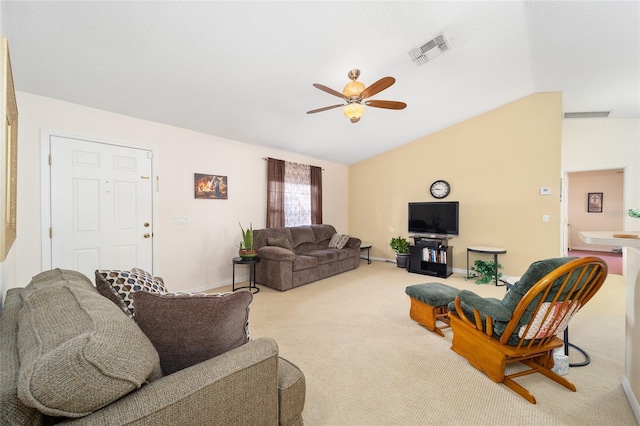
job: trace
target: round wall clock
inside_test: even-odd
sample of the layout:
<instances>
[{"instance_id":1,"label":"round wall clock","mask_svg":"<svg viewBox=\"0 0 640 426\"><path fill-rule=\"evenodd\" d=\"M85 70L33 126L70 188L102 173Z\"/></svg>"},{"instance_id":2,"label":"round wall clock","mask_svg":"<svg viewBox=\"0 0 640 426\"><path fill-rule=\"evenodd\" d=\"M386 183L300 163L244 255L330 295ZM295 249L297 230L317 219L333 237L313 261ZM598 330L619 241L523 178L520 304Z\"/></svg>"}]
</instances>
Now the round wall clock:
<instances>
[{"instance_id":1,"label":"round wall clock","mask_svg":"<svg viewBox=\"0 0 640 426\"><path fill-rule=\"evenodd\" d=\"M448 182L441 180L437 180L431 184L430 189L430 194L435 198L441 199L446 197L449 195L451 188Z\"/></svg>"}]
</instances>

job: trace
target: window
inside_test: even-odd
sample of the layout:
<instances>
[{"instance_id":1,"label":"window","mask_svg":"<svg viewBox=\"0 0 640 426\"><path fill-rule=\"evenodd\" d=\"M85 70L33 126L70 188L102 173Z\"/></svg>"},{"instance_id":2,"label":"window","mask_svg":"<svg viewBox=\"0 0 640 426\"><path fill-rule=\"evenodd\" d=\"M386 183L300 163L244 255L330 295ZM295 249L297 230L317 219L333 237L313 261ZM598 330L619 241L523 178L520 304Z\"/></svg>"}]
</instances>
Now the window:
<instances>
[{"instance_id":1,"label":"window","mask_svg":"<svg viewBox=\"0 0 640 426\"><path fill-rule=\"evenodd\" d=\"M285 182L284 189L285 193L284 200L285 224L286 227L298 226L311 224L311 189L310 166L297 163L285 162Z\"/></svg>"},{"instance_id":2,"label":"window","mask_svg":"<svg viewBox=\"0 0 640 426\"><path fill-rule=\"evenodd\" d=\"M268 158L267 172L267 227L288 227L322 223L322 169L318 167Z\"/></svg>"}]
</instances>

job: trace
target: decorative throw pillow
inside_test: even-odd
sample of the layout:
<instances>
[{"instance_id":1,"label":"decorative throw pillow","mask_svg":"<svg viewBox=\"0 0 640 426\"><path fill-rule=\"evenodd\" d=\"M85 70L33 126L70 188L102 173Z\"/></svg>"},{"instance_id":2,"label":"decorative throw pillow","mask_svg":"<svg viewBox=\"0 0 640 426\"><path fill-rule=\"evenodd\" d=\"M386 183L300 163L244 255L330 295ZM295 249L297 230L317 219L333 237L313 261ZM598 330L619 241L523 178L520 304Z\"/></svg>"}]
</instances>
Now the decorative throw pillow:
<instances>
[{"instance_id":1,"label":"decorative throw pillow","mask_svg":"<svg viewBox=\"0 0 640 426\"><path fill-rule=\"evenodd\" d=\"M578 310L580 306L576 304L569 308L570 301L563 308L563 302L557 302L552 305L548 302L544 302L541 306L529 329L526 334L525 339L541 339L549 335L550 331L555 329L555 335L560 336L568 326L569 322L572 317ZM518 336L522 337L526 330L528 324L523 324L518 331ZM547 314L550 308L552 313ZM560 317L563 320L560 322Z\"/></svg>"},{"instance_id":2,"label":"decorative throw pillow","mask_svg":"<svg viewBox=\"0 0 640 426\"><path fill-rule=\"evenodd\" d=\"M292 248L290 243L287 238L283 237L278 238L270 237L266 239L269 246L275 246L283 248L293 252L293 248Z\"/></svg>"},{"instance_id":3,"label":"decorative throw pillow","mask_svg":"<svg viewBox=\"0 0 640 426\"><path fill-rule=\"evenodd\" d=\"M242 291L233 293L207 294L155 293L139 291L133 294L136 308L136 322L158 351L163 374L167 375L214 357L244 344L249 340L248 324L249 306L253 298L252 292Z\"/></svg>"},{"instance_id":4,"label":"decorative throw pillow","mask_svg":"<svg viewBox=\"0 0 640 426\"><path fill-rule=\"evenodd\" d=\"M349 235L345 234L337 234L337 233L332 236L328 246L330 248L336 248L341 249L345 246L348 241L350 237Z\"/></svg>"},{"instance_id":5,"label":"decorative throw pillow","mask_svg":"<svg viewBox=\"0 0 640 426\"><path fill-rule=\"evenodd\" d=\"M350 236L346 234L342 234L336 245L336 248L341 249L345 246L348 241L350 237Z\"/></svg>"},{"instance_id":6,"label":"decorative throw pillow","mask_svg":"<svg viewBox=\"0 0 640 426\"><path fill-rule=\"evenodd\" d=\"M341 236L342 235L337 233L332 236L328 246L330 248L337 248L337 243Z\"/></svg>"},{"instance_id":7,"label":"decorative throw pillow","mask_svg":"<svg viewBox=\"0 0 640 426\"><path fill-rule=\"evenodd\" d=\"M98 270L95 272L96 278L96 286L99 292L104 296L110 299L132 318L135 318L135 312L132 294L138 291L144 291L158 293L167 291L162 280L156 278L146 271L134 267L131 271L113 270Z\"/></svg>"}]
</instances>

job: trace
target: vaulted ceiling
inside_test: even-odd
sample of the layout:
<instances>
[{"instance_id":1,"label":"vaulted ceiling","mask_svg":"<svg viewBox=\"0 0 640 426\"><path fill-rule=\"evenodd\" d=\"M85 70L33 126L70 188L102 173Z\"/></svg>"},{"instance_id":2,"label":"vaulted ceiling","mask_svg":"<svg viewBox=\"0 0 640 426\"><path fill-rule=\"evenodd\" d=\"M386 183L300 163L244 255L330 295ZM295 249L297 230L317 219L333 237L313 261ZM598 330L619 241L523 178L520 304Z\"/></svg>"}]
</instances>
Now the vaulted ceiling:
<instances>
[{"instance_id":1,"label":"vaulted ceiling","mask_svg":"<svg viewBox=\"0 0 640 426\"><path fill-rule=\"evenodd\" d=\"M294 1L6 1L2 1L2 33L9 41L15 84L18 90L247 143L291 151L342 164L352 164L536 92L563 91L563 111L611 111L610 118L640 118L640 3L636 1ZM396 83L370 99L403 101L409 105L402 111L367 107L361 121L353 125L338 108L310 115L304 112L342 102L338 98L311 86L316 82L341 92L353 67L361 70L360 80L367 86L385 76L396 77ZM408 53L443 32L451 48L421 66Z\"/></svg>"}]
</instances>

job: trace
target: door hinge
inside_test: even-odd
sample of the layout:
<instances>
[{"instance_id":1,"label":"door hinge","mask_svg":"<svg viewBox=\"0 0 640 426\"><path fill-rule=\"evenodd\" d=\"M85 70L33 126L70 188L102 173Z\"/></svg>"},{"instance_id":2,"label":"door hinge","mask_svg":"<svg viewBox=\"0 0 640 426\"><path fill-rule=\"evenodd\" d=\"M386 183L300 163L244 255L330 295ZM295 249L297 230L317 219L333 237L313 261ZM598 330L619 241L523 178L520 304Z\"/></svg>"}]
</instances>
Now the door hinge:
<instances>
[{"instance_id":1,"label":"door hinge","mask_svg":"<svg viewBox=\"0 0 640 426\"><path fill-rule=\"evenodd\" d=\"M52 227L50 227L49 230L49 237L52 238Z\"/></svg>"},{"instance_id":2,"label":"door hinge","mask_svg":"<svg viewBox=\"0 0 640 426\"><path fill-rule=\"evenodd\" d=\"M156 176L156 192L159 192L159 176Z\"/></svg>"},{"instance_id":3,"label":"door hinge","mask_svg":"<svg viewBox=\"0 0 640 426\"><path fill-rule=\"evenodd\" d=\"M48 163L50 167L52 164L52 157L50 153L48 156Z\"/></svg>"}]
</instances>

